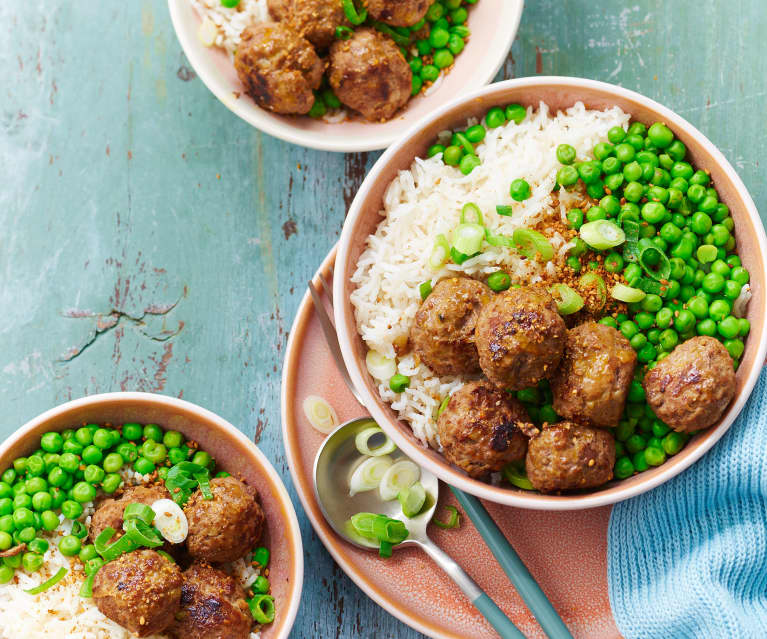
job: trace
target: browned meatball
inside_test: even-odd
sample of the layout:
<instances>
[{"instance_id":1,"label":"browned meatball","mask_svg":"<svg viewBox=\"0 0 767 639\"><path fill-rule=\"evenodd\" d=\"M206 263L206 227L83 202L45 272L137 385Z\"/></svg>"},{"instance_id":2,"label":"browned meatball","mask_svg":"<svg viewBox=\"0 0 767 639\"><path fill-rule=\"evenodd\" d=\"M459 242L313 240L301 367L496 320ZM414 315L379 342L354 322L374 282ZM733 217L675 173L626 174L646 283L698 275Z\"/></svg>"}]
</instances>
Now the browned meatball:
<instances>
[{"instance_id":1,"label":"browned meatball","mask_svg":"<svg viewBox=\"0 0 767 639\"><path fill-rule=\"evenodd\" d=\"M107 563L97 572L93 582L93 599L98 608L105 616L141 637L162 632L173 623L181 601L182 574L177 565L152 550L143 549L121 555L115 560Z\"/></svg>"},{"instance_id":2,"label":"browned meatball","mask_svg":"<svg viewBox=\"0 0 767 639\"><path fill-rule=\"evenodd\" d=\"M272 22L264 22L246 28L241 35L241 43L237 49L234 62L239 78L248 94L262 107L281 114L306 114L311 110L315 99L313 90L319 88L324 71L324 64L310 43L284 24Z\"/></svg>"},{"instance_id":3,"label":"browned meatball","mask_svg":"<svg viewBox=\"0 0 767 639\"><path fill-rule=\"evenodd\" d=\"M616 426L624 409L637 358L634 350L627 339L615 328L589 321L568 331L566 347L558 370L551 382L554 409L561 417L596 426L610 427Z\"/></svg>"},{"instance_id":4,"label":"browned meatball","mask_svg":"<svg viewBox=\"0 0 767 639\"><path fill-rule=\"evenodd\" d=\"M480 365L486 376L494 383L503 388L518 390L534 386L542 379L551 377L559 364L565 346L567 330L564 322L558 313L555 302L545 289L535 287L524 287L505 291L482 308L477 322L476 341Z\"/></svg>"},{"instance_id":5,"label":"browned meatball","mask_svg":"<svg viewBox=\"0 0 767 639\"><path fill-rule=\"evenodd\" d=\"M670 427L679 432L690 432L709 427L718 421L735 394L736 382L732 359L724 346L716 339L706 336L699 336L688 340L677 346L672 352L645 375L643 383L648 403L658 417Z\"/></svg>"},{"instance_id":6,"label":"browned meatball","mask_svg":"<svg viewBox=\"0 0 767 639\"><path fill-rule=\"evenodd\" d=\"M259 541L263 532L265 520L263 512L256 500L256 491L234 477L224 477L211 479L212 500L205 500L199 490L191 496L184 509L189 525L187 548L193 558L213 563L234 561L246 555Z\"/></svg>"},{"instance_id":7,"label":"browned meatball","mask_svg":"<svg viewBox=\"0 0 767 639\"><path fill-rule=\"evenodd\" d=\"M183 584L181 590L181 609L177 617L177 621L170 629L171 636L181 639L247 639L253 624L253 619L248 605L245 599L246 595L243 589L235 579L223 572L203 563L195 562L183 574Z\"/></svg>"},{"instance_id":8,"label":"browned meatball","mask_svg":"<svg viewBox=\"0 0 767 639\"><path fill-rule=\"evenodd\" d=\"M399 49L391 39L371 28L356 29L352 38L348 40L337 40L330 48L328 79L332 88L341 102L360 113L369 121L381 121L390 119L396 112L408 102L412 89L412 71Z\"/></svg>"},{"instance_id":9,"label":"browned meatball","mask_svg":"<svg viewBox=\"0 0 767 639\"><path fill-rule=\"evenodd\" d=\"M284 21L290 28L317 47L323 49L328 47L335 39L336 27L349 25L341 0L268 0L268 6L271 16L276 20Z\"/></svg>"},{"instance_id":10,"label":"browned meatball","mask_svg":"<svg viewBox=\"0 0 767 639\"><path fill-rule=\"evenodd\" d=\"M607 482L612 478L615 459L615 442L612 434L605 430L568 422L561 422L547 427L530 440L526 459L526 470L528 478L534 487L541 492L546 493L594 488Z\"/></svg>"},{"instance_id":11,"label":"browned meatball","mask_svg":"<svg viewBox=\"0 0 767 639\"><path fill-rule=\"evenodd\" d=\"M480 478L491 472L500 470L507 464L524 458L528 438L521 431L532 426L523 405L486 381L475 381L463 386L451 396L446 408L438 418L437 429L445 458L451 463L461 468L472 477Z\"/></svg>"},{"instance_id":12,"label":"browned meatball","mask_svg":"<svg viewBox=\"0 0 767 639\"><path fill-rule=\"evenodd\" d=\"M368 0L367 6L369 13L374 19L379 20L393 26L409 27L420 21L425 16L432 0Z\"/></svg>"},{"instance_id":13,"label":"browned meatball","mask_svg":"<svg viewBox=\"0 0 767 639\"><path fill-rule=\"evenodd\" d=\"M475 343L475 329L478 315L482 306L490 301L493 292L483 283L469 278L451 278L440 281L422 304L415 316L409 335L409 340L415 352L426 365L437 375L448 375L471 374L479 371L479 360Z\"/></svg>"},{"instance_id":14,"label":"browned meatball","mask_svg":"<svg viewBox=\"0 0 767 639\"><path fill-rule=\"evenodd\" d=\"M89 534L92 541L107 527L115 528L116 533L112 540L116 540L123 535L123 514L126 506L131 503L139 503L151 506L156 501L162 499L170 499L171 495L165 487L160 485L137 486L126 489L119 499L107 499L102 502L92 516L89 528Z\"/></svg>"}]
</instances>

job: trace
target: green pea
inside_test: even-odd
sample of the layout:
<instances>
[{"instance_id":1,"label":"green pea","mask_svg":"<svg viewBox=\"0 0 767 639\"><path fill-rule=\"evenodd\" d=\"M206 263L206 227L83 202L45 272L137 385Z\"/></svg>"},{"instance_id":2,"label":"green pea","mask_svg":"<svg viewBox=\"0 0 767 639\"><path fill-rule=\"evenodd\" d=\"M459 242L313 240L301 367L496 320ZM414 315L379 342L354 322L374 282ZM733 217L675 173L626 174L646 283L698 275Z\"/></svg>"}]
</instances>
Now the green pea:
<instances>
[{"instance_id":1,"label":"green pea","mask_svg":"<svg viewBox=\"0 0 767 639\"><path fill-rule=\"evenodd\" d=\"M25 493L19 493L14 497L13 502L13 509L26 508L31 508L32 504L32 497Z\"/></svg>"},{"instance_id":2,"label":"green pea","mask_svg":"<svg viewBox=\"0 0 767 639\"><path fill-rule=\"evenodd\" d=\"M582 162L577 167L578 173L583 182L588 185L595 182L599 179L601 171L601 166L599 166L597 162Z\"/></svg>"},{"instance_id":3,"label":"green pea","mask_svg":"<svg viewBox=\"0 0 767 639\"><path fill-rule=\"evenodd\" d=\"M736 360L742 356L745 349L745 346L742 340L734 338L729 338L731 339L726 339L723 343L725 347L728 351L732 358Z\"/></svg>"},{"instance_id":4,"label":"green pea","mask_svg":"<svg viewBox=\"0 0 767 639\"><path fill-rule=\"evenodd\" d=\"M596 159L601 161L610 156L614 153L614 146L608 143L600 142L594 146L593 150L593 154Z\"/></svg>"},{"instance_id":5,"label":"green pea","mask_svg":"<svg viewBox=\"0 0 767 639\"><path fill-rule=\"evenodd\" d=\"M651 140L654 145L659 148L664 149L669 147L673 141L674 137L672 131L663 123L656 122L650 126L647 133L648 139Z\"/></svg>"},{"instance_id":6,"label":"green pea","mask_svg":"<svg viewBox=\"0 0 767 639\"><path fill-rule=\"evenodd\" d=\"M506 107L505 112L505 118L509 121L513 121L517 124L520 124L525 118L527 113L525 107L519 104L511 104Z\"/></svg>"},{"instance_id":7,"label":"green pea","mask_svg":"<svg viewBox=\"0 0 767 639\"><path fill-rule=\"evenodd\" d=\"M74 437L64 441L62 448L62 454L69 454L80 455L83 450L83 446L77 442Z\"/></svg>"},{"instance_id":8,"label":"green pea","mask_svg":"<svg viewBox=\"0 0 767 639\"><path fill-rule=\"evenodd\" d=\"M641 434L635 433L628 438L625 442L626 449L632 454L644 449L646 446L646 440Z\"/></svg>"},{"instance_id":9,"label":"green pea","mask_svg":"<svg viewBox=\"0 0 767 639\"><path fill-rule=\"evenodd\" d=\"M619 327L620 332L629 340L639 332L639 329L636 323L630 320L628 320L621 323Z\"/></svg>"},{"instance_id":10,"label":"green pea","mask_svg":"<svg viewBox=\"0 0 767 639\"><path fill-rule=\"evenodd\" d=\"M154 464L159 464L165 461L167 454L167 449L162 443L158 443L152 439L147 439L141 447L141 453L143 456Z\"/></svg>"},{"instance_id":11,"label":"green pea","mask_svg":"<svg viewBox=\"0 0 767 639\"><path fill-rule=\"evenodd\" d=\"M21 529L26 527L33 526L35 521L34 514L28 507L17 507L12 514L14 527L17 529Z\"/></svg>"},{"instance_id":12,"label":"green pea","mask_svg":"<svg viewBox=\"0 0 767 639\"><path fill-rule=\"evenodd\" d=\"M443 154L443 160L446 165L453 166L457 166L460 162L461 158L463 155L463 151L461 147L455 145L451 145L446 148Z\"/></svg>"},{"instance_id":13,"label":"green pea","mask_svg":"<svg viewBox=\"0 0 767 639\"><path fill-rule=\"evenodd\" d=\"M502 271L496 271L489 276L487 280L487 284L493 291L498 292L506 290L511 287L511 279L509 275Z\"/></svg>"},{"instance_id":14,"label":"green pea","mask_svg":"<svg viewBox=\"0 0 767 639\"><path fill-rule=\"evenodd\" d=\"M459 163L459 169L463 175L469 175L475 168L481 164L480 160L477 155L471 154L465 154L461 159Z\"/></svg>"},{"instance_id":15,"label":"green pea","mask_svg":"<svg viewBox=\"0 0 767 639\"><path fill-rule=\"evenodd\" d=\"M593 206L589 208L586 214L586 218L589 222L599 220L606 219L608 216L606 211L600 206Z\"/></svg>"},{"instance_id":16,"label":"green pea","mask_svg":"<svg viewBox=\"0 0 767 639\"><path fill-rule=\"evenodd\" d=\"M140 440L143 434L143 429L141 425L137 423L125 423L122 428L122 434L123 438L127 440L132 441Z\"/></svg>"},{"instance_id":17,"label":"green pea","mask_svg":"<svg viewBox=\"0 0 767 639\"><path fill-rule=\"evenodd\" d=\"M529 183L525 180L521 178L517 178L511 182L510 191L511 198L517 201L523 201L527 199L531 196L531 191Z\"/></svg>"},{"instance_id":18,"label":"green pea","mask_svg":"<svg viewBox=\"0 0 767 639\"><path fill-rule=\"evenodd\" d=\"M45 510L40 513L42 527L47 531L53 531L58 527L59 523L59 518L53 510Z\"/></svg>"},{"instance_id":19,"label":"green pea","mask_svg":"<svg viewBox=\"0 0 767 639\"><path fill-rule=\"evenodd\" d=\"M715 321L719 321L728 316L731 310L731 305L722 299L717 299L712 302L709 307L709 317Z\"/></svg>"},{"instance_id":20,"label":"green pea","mask_svg":"<svg viewBox=\"0 0 767 639\"><path fill-rule=\"evenodd\" d=\"M622 456L616 460L615 466L613 471L616 478L620 479L624 479L633 475L634 473L634 466L630 458L626 456Z\"/></svg>"},{"instance_id":21,"label":"green pea","mask_svg":"<svg viewBox=\"0 0 767 639\"><path fill-rule=\"evenodd\" d=\"M484 140L486 133L486 129L482 125L478 124L468 128L465 134L468 140L473 143L478 143ZM180 446L183 440L180 440L176 446ZM167 447L168 444L165 442Z\"/></svg>"},{"instance_id":22,"label":"green pea","mask_svg":"<svg viewBox=\"0 0 767 639\"><path fill-rule=\"evenodd\" d=\"M71 557L77 555L82 548L80 539L73 535L65 535L59 542L59 549L64 556Z\"/></svg>"},{"instance_id":23,"label":"green pea","mask_svg":"<svg viewBox=\"0 0 767 639\"><path fill-rule=\"evenodd\" d=\"M115 473L119 471L124 463L123 458L120 454L116 453L110 453L105 457L102 465L103 469L106 473Z\"/></svg>"},{"instance_id":24,"label":"green pea","mask_svg":"<svg viewBox=\"0 0 767 639\"><path fill-rule=\"evenodd\" d=\"M651 362L653 360L657 357L657 351L654 345L648 342L637 354L637 358L640 362L645 363Z\"/></svg>"},{"instance_id":25,"label":"green pea","mask_svg":"<svg viewBox=\"0 0 767 639\"><path fill-rule=\"evenodd\" d=\"M47 492L39 492L33 495L31 504L34 511L41 512L48 510L52 507L53 501L51 494Z\"/></svg>"},{"instance_id":26,"label":"green pea","mask_svg":"<svg viewBox=\"0 0 767 639\"><path fill-rule=\"evenodd\" d=\"M748 319L744 318L739 318L739 337L746 337L750 330L750 323Z\"/></svg>"},{"instance_id":27,"label":"green pea","mask_svg":"<svg viewBox=\"0 0 767 639\"><path fill-rule=\"evenodd\" d=\"M445 148L444 146L439 144L435 144L428 149L427 153L427 157L429 158L433 157L438 154L444 152Z\"/></svg>"},{"instance_id":28,"label":"green pea","mask_svg":"<svg viewBox=\"0 0 767 639\"><path fill-rule=\"evenodd\" d=\"M174 465L182 461L186 461L188 457L188 451L189 449L185 446L181 447L168 449L168 458L170 462Z\"/></svg>"},{"instance_id":29,"label":"green pea","mask_svg":"<svg viewBox=\"0 0 767 639\"><path fill-rule=\"evenodd\" d=\"M90 445L85 447L82 454L82 461L88 464L97 464L101 462L103 455L101 448L94 445Z\"/></svg>"},{"instance_id":30,"label":"green pea","mask_svg":"<svg viewBox=\"0 0 767 639\"><path fill-rule=\"evenodd\" d=\"M716 334L717 330L716 324L713 319L707 318L699 321L696 327L697 332L699 335L712 336L712 337Z\"/></svg>"},{"instance_id":31,"label":"green pea","mask_svg":"<svg viewBox=\"0 0 767 639\"><path fill-rule=\"evenodd\" d=\"M61 451L63 444L63 437L57 432L50 432L43 435L41 439L40 446L44 451L51 453L57 453Z\"/></svg>"},{"instance_id":32,"label":"green pea","mask_svg":"<svg viewBox=\"0 0 767 639\"><path fill-rule=\"evenodd\" d=\"M24 570L30 573L36 572L42 567L43 561L43 555L33 552L25 552L22 557L22 566Z\"/></svg>"},{"instance_id":33,"label":"green pea","mask_svg":"<svg viewBox=\"0 0 767 639\"><path fill-rule=\"evenodd\" d=\"M93 456L92 449L106 449L112 446L112 436L109 430L100 427L93 435L93 443L92 447L90 446L83 451L84 456L88 450ZM98 463L95 461L91 463ZM101 457L97 460L100 461Z\"/></svg>"},{"instance_id":34,"label":"green pea","mask_svg":"<svg viewBox=\"0 0 767 639\"><path fill-rule=\"evenodd\" d=\"M629 402L641 402L645 400L646 395L641 383L636 380L632 380L629 388L628 399Z\"/></svg>"},{"instance_id":35,"label":"green pea","mask_svg":"<svg viewBox=\"0 0 767 639\"><path fill-rule=\"evenodd\" d=\"M192 459L192 463L202 466L206 468L212 466L213 460L209 453L205 451L199 451L194 454Z\"/></svg>"},{"instance_id":36,"label":"green pea","mask_svg":"<svg viewBox=\"0 0 767 639\"><path fill-rule=\"evenodd\" d=\"M451 33L448 42L448 48L453 55L457 55L461 53L465 47L465 40L457 33Z\"/></svg>"},{"instance_id":37,"label":"green pea","mask_svg":"<svg viewBox=\"0 0 767 639\"><path fill-rule=\"evenodd\" d=\"M663 221L667 212L665 206L659 202L647 202L642 206L641 213L643 218L650 224L657 224Z\"/></svg>"},{"instance_id":38,"label":"green pea","mask_svg":"<svg viewBox=\"0 0 767 639\"><path fill-rule=\"evenodd\" d=\"M681 333L685 333L689 331L694 327L696 318L690 310L684 309L679 311L674 321L674 325L677 331Z\"/></svg>"},{"instance_id":39,"label":"green pea","mask_svg":"<svg viewBox=\"0 0 767 639\"><path fill-rule=\"evenodd\" d=\"M485 121L488 128L496 128L503 125L506 121L506 117L503 109L499 107L492 107L487 113L485 117Z\"/></svg>"},{"instance_id":40,"label":"green pea","mask_svg":"<svg viewBox=\"0 0 767 639\"><path fill-rule=\"evenodd\" d=\"M732 339L738 336L739 328L738 319L730 315L719 321L717 325L717 331L724 339Z\"/></svg>"},{"instance_id":41,"label":"green pea","mask_svg":"<svg viewBox=\"0 0 767 639\"><path fill-rule=\"evenodd\" d=\"M0 584L5 584L10 582L13 578L15 573L14 569L4 564L0 565Z\"/></svg>"},{"instance_id":42,"label":"green pea","mask_svg":"<svg viewBox=\"0 0 767 639\"><path fill-rule=\"evenodd\" d=\"M13 533L15 530L15 525L13 517L11 514L7 515L0 516L0 531L2 532Z\"/></svg>"},{"instance_id":43,"label":"green pea","mask_svg":"<svg viewBox=\"0 0 767 639\"><path fill-rule=\"evenodd\" d=\"M662 331L659 337L659 344L664 351L669 352L673 350L679 342L679 338L677 332L670 328Z\"/></svg>"},{"instance_id":44,"label":"green pea","mask_svg":"<svg viewBox=\"0 0 767 639\"><path fill-rule=\"evenodd\" d=\"M122 479L119 474L115 473L108 473L104 478L102 482L102 489L105 493L110 494L114 493L120 486Z\"/></svg>"},{"instance_id":45,"label":"green pea","mask_svg":"<svg viewBox=\"0 0 767 639\"><path fill-rule=\"evenodd\" d=\"M608 140L613 144L616 145L620 144L626 137L626 133L622 127L618 126L614 126L609 129L607 135Z\"/></svg>"},{"instance_id":46,"label":"green pea","mask_svg":"<svg viewBox=\"0 0 767 639\"><path fill-rule=\"evenodd\" d=\"M573 166L565 165L558 170L556 176L557 183L565 187L573 185L577 182L579 177L578 172Z\"/></svg>"},{"instance_id":47,"label":"green pea","mask_svg":"<svg viewBox=\"0 0 767 639\"><path fill-rule=\"evenodd\" d=\"M628 129L628 135L637 135L643 137L647 134L647 126L640 122L636 121L632 122Z\"/></svg>"},{"instance_id":48,"label":"green pea","mask_svg":"<svg viewBox=\"0 0 767 639\"><path fill-rule=\"evenodd\" d=\"M96 550L95 545L91 544L83 545L78 553L78 557L83 564L84 564L90 560L97 558L98 554Z\"/></svg>"},{"instance_id":49,"label":"green pea","mask_svg":"<svg viewBox=\"0 0 767 639\"><path fill-rule=\"evenodd\" d=\"M604 173L608 176L613 175L620 176L622 184L623 177L622 174L622 165L620 161L615 156L611 156L602 160L602 168Z\"/></svg>"},{"instance_id":50,"label":"green pea","mask_svg":"<svg viewBox=\"0 0 767 639\"><path fill-rule=\"evenodd\" d=\"M556 150L556 155L557 159L561 164L566 165L571 165L575 161L576 157L576 149L568 144L560 144Z\"/></svg>"},{"instance_id":51,"label":"green pea","mask_svg":"<svg viewBox=\"0 0 767 639\"><path fill-rule=\"evenodd\" d=\"M658 466L662 464L666 461L666 454L662 447L658 447L655 445L646 447L644 452L647 463L652 466Z\"/></svg>"},{"instance_id":52,"label":"green pea","mask_svg":"<svg viewBox=\"0 0 767 639\"><path fill-rule=\"evenodd\" d=\"M422 78L418 75L413 74L411 80L412 84L411 85L411 96L415 96L419 94L423 87L423 82Z\"/></svg>"},{"instance_id":53,"label":"green pea","mask_svg":"<svg viewBox=\"0 0 767 639\"><path fill-rule=\"evenodd\" d=\"M96 489L90 484L85 481L82 481L75 484L72 489L72 496L75 501L81 503L89 502L94 500L96 496Z\"/></svg>"},{"instance_id":54,"label":"green pea","mask_svg":"<svg viewBox=\"0 0 767 639\"><path fill-rule=\"evenodd\" d=\"M431 29L428 39L431 46L438 49L445 47L448 42L450 34L447 29L435 27Z\"/></svg>"},{"instance_id":55,"label":"green pea","mask_svg":"<svg viewBox=\"0 0 767 639\"><path fill-rule=\"evenodd\" d=\"M609 316L608 316L601 318L598 322L598 323L618 329L617 328L618 324L616 320Z\"/></svg>"},{"instance_id":56,"label":"green pea","mask_svg":"<svg viewBox=\"0 0 767 639\"><path fill-rule=\"evenodd\" d=\"M4 531L0 531L0 551L4 551L7 550L13 546L13 540L12 535Z\"/></svg>"},{"instance_id":57,"label":"green pea","mask_svg":"<svg viewBox=\"0 0 767 639\"><path fill-rule=\"evenodd\" d=\"M270 553L268 549L264 547L258 547L254 552L253 556L253 560L262 568L264 568L268 565L270 557Z\"/></svg>"},{"instance_id":58,"label":"green pea","mask_svg":"<svg viewBox=\"0 0 767 639\"><path fill-rule=\"evenodd\" d=\"M640 135L630 134L625 138L625 142L633 147L637 151L644 149L644 140Z\"/></svg>"},{"instance_id":59,"label":"green pea","mask_svg":"<svg viewBox=\"0 0 767 639\"><path fill-rule=\"evenodd\" d=\"M96 465L92 464L87 466L84 472L84 478L85 482L92 484L97 484L102 481L105 476L105 472L104 469Z\"/></svg>"},{"instance_id":60,"label":"green pea","mask_svg":"<svg viewBox=\"0 0 767 639\"><path fill-rule=\"evenodd\" d=\"M454 55L446 48L435 51L433 58L433 62L435 66L439 69L444 69L450 67L454 62Z\"/></svg>"},{"instance_id":61,"label":"green pea","mask_svg":"<svg viewBox=\"0 0 767 639\"><path fill-rule=\"evenodd\" d=\"M145 457L141 456L135 461L133 465L133 469L138 473L144 475L152 473L155 469L155 464Z\"/></svg>"}]
</instances>

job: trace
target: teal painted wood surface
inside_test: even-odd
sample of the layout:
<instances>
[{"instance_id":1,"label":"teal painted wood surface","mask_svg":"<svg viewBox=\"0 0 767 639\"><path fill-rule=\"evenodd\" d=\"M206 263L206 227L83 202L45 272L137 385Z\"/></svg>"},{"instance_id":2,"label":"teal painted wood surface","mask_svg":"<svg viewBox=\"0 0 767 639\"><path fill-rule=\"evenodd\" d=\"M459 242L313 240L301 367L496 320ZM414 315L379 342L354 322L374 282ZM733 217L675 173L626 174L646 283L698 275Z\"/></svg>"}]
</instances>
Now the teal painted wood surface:
<instances>
[{"instance_id":1,"label":"teal painted wood surface","mask_svg":"<svg viewBox=\"0 0 767 639\"><path fill-rule=\"evenodd\" d=\"M257 440L293 491L280 441L279 388L282 356L290 324L308 279L338 237L346 208L377 154L340 155L309 151L275 140L248 127L214 99L191 70L174 36L164 2L145 0L100 3L30 0L4 0L0 5L0 359L1 439L37 413L68 399L109 390L143 390L184 397L224 416ZM529 0L512 53L499 77L519 77L538 73L586 76L622 84L663 102L702 129L735 165L762 211L767 197L763 155L767 131L764 109L767 98L767 11L762 0L700 0L696 2L589 0ZM308 576L294 637L418 637L362 595L328 557L300 509Z\"/></svg>"}]
</instances>

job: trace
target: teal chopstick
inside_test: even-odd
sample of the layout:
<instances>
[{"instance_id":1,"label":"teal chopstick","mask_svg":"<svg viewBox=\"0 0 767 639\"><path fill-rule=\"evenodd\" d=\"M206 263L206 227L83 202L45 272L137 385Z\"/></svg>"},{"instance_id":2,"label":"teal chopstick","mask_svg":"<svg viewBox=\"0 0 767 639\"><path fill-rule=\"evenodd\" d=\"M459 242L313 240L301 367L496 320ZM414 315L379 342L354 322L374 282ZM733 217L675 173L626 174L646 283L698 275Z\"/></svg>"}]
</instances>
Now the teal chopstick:
<instances>
[{"instance_id":1,"label":"teal chopstick","mask_svg":"<svg viewBox=\"0 0 767 639\"><path fill-rule=\"evenodd\" d=\"M452 491L462 507L477 529L521 597L550 639L573 639L570 632L525 565L479 500L451 486Z\"/></svg>"}]
</instances>

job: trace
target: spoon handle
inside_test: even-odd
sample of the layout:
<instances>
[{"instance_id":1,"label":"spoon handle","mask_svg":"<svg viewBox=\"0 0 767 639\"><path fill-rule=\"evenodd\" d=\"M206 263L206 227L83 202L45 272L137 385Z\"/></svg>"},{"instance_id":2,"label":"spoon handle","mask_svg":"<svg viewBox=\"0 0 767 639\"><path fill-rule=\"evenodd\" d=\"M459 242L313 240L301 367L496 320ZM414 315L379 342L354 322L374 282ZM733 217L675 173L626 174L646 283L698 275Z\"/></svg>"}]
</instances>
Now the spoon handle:
<instances>
[{"instance_id":1,"label":"spoon handle","mask_svg":"<svg viewBox=\"0 0 767 639\"><path fill-rule=\"evenodd\" d=\"M523 600L540 624L547 636L552 639L573 639L571 634L559 615L527 568L482 504L480 500L455 488L450 488L496 558Z\"/></svg>"},{"instance_id":2,"label":"spoon handle","mask_svg":"<svg viewBox=\"0 0 767 639\"><path fill-rule=\"evenodd\" d=\"M498 633L502 639L524 639L526 638L496 604L451 557L429 539L418 540L418 545L444 570L466 595Z\"/></svg>"}]
</instances>

